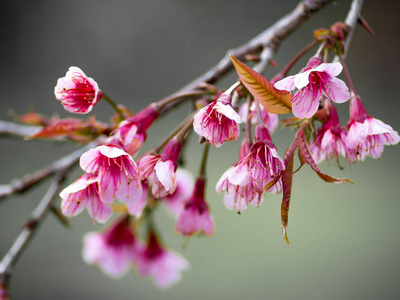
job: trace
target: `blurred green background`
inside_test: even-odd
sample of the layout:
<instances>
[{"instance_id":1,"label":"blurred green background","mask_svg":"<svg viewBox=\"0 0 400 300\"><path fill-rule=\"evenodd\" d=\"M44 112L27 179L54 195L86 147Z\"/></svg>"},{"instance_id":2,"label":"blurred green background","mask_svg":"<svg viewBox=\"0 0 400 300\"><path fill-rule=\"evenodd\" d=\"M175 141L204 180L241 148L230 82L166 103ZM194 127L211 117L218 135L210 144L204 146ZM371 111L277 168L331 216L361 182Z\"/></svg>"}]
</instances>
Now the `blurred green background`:
<instances>
[{"instance_id":1,"label":"blurred green background","mask_svg":"<svg viewBox=\"0 0 400 300\"><path fill-rule=\"evenodd\" d=\"M335 165L320 167L329 174L354 180L356 184L334 185L323 182L306 166L295 175L288 232L292 247L287 246L281 237L280 214L281 196L267 196L260 208L249 208L240 215L225 209L221 195L215 193L215 185L221 174L237 160L238 144L231 143L211 151L209 159L209 176L207 196L216 224L216 233L214 237L191 238L185 249L186 240L174 233L174 223L162 209L157 214L164 241L170 248L183 254L191 262L191 271L184 273L182 282L166 291L157 290L149 280L138 277L134 271L121 280L110 279L95 267L86 266L81 259L82 236L88 231L100 230L103 226L94 224L86 212L71 220L73 230L66 230L50 214L12 271L10 288L13 299L250 299L392 299L399 296L400 256L399 146L386 147L382 159L369 159L340 171ZM70 116L54 98L53 90L58 78L64 76L70 65L78 66L89 76L97 81L101 89L115 100L136 111L178 90L217 63L227 50L243 44L293 9L298 1L247 0L243 1L124 0L118 1L13 1L3 0L0 4L0 119L11 120L9 109L21 114L32 108L46 115L56 113L63 117ZM399 53L400 40L399 1L366 1L362 13L377 35L372 36L358 26L348 56L348 65L357 89L370 114L399 130ZM1 139L1 161L0 183L9 183L12 179L41 168L77 147L63 143L51 144L41 141L24 142L17 139ZM21 226L44 193L48 183L43 183L27 194L11 197L0 202L0 255L3 256L20 230ZM305 24L284 42L276 58L280 66L312 39L312 30L345 19L351 1L338 1L331 4ZM171 130L189 109L184 106L152 127L145 148L154 145ZM188 169L197 173L202 147L197 145L197 138L193 134L186 158ZM281 156L295 133L280 128L273 137ZM92 112L101 120L106 120L112 110L104 103L99 103ZM348 104L343 104L339 108L343 126L348 118ZM231 75L219 87L226 88L236 79ZM77 167L69 178L69 183L81 175ZM266 74L269 78L275 72L271 68ZM298 72L303 65L297 65L293 72Z\"/></svg>"}]
</instances>

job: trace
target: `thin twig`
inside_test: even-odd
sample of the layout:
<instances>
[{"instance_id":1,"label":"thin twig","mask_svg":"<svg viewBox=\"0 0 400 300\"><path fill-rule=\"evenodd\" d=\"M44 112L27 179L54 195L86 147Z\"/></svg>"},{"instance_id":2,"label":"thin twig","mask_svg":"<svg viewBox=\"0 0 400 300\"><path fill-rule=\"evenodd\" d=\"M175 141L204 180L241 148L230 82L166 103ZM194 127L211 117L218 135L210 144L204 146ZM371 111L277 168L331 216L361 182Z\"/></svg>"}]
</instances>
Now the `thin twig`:
<instances>
[{"instance_id":1,"label":"thin twig","mask_svg":"<svg viewBox=\"0 0 400 300\"><path fill-rule=\"evenodd\" d=\"M8 293L8 279L11 268L25 247L48 210L51 206L52 202L55 198L63 182L68 171L68 168L63 170L58 170L56 176L53 181L48 190L37 206L33 211L29 220L25 223L24 227L16 239L11 247L0 262L0 271L1 287L0 294L3 299L7 299Z\"/></svg>"},{"instance_id":2,"label":"thin twig","mask_svg":"<svg viewBox=\"0 0 400 300\"><path fill-rule=\"evenodd\" d=\"M26 191L33 186L40 182L44 179L55 173L65 169L69 170L70 168L78 162L81 155L88 150L95 147L100 143L101 139L99 139L85 146L54 162L46 168L38 171L33 174L28 174L20 179L16 179L12 180L9 184L4 185L0 185L0 201L7 196L17 193L21 193Z\"/></svg>"},{"instance_id":3,"label":"thin twig","mask_svg":"<svg viewBox=\"0 0 400 300\"><path fill-rule=\"evenodd\" d=\"M344 53L341 58L345 58L347 54L353 35L356 25L361 14L362 4L363 6L363 0L353 0L351 6L351 7L345 20L345 24L349 26L349 30L346 39L344 47L345 49ZM339 57L337 56L336 55L333 61L335 62L339 61Z\"/></svg>"},{"instance_id":4,"label":"thin twig","mask_svg":"<svg viewBox=\"0 0 400 300\"><path fill-rule=\"evenodd\" d=\"M33 135L39 132L43 127L39 126L25 125L12 122L2 121L0 119L0 136L3 135L8 135L25 138L25 137Z\"/></svg>"}]
</instances>

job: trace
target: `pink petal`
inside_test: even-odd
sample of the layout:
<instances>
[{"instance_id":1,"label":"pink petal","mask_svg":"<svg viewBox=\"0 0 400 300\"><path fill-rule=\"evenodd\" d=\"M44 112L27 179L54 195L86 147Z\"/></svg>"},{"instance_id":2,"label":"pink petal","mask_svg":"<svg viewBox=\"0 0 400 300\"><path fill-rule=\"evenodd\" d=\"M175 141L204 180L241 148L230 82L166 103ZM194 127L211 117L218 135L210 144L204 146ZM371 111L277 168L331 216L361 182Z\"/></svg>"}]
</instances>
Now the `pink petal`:
<instances>
[{"instance_id":1,"label":"pink petal","mask_svg":"<svg viewBox=\"0 0 400 300\"><path fill-rule=\"evenodd\" d=\"M332 77L327 84L323 90L323 93L331 100L337 103L341 103L345 102L350 99L350 94L345 82L335 77Z\"/></svg>"},{"instance_id":2,"label":"pink petal","mask_svg":"<svg viewBox=\"0 0 400 300\"><path fill-rule=\"evenodd\" d=\"M300 93L297 100L296 98L296 103L293 103L292 106L293 114L298 118L309 118L313 116L316 112L318 110L320 94L316 91L316 95L313 95L312 91L306 88L304 89L306 90L299 91L295 94Z\"/></svg>"},{"instance_id":3,"label":"pink petal","mask_svg":"<svg viewBox=\"0 0 400 300\"><path fill-rule=\"evenodd\" d=\"M347 136L346 140L346 144L349 148L354 149L360 144L364 143L365 140L368 134L368 126L366 123L362 123L355 121L354 121L350 127Z\"/></svg>"},{"instance_id":4,"label":"pink petal","mask_svg":"<svg viewBox=\"0 0 400 300\"><path fill-rule=\"evenodd\" d=\"M131 160L133 161L130 157L130 155L126 152L120 148L111 146L101 145L103 146L99 146L95 149L98 149L102 155L106 156L109 158L114 158L119 157L125 155Z\"/></svg>"},{"instance_id":5,"label":"pink petal","mask_svg":"<svg viewBox=\"0 0 400 300\"><path fill-rule=\"evenodd\" d=\"M145 188L143 187L142 186L142 191L140 199L137 195L134 200L134 201L129 200L126 204L129 214L133 215L138 218L141 216L144 209L147 203L147 193ZM130 184L135 184L134 182Z\"/></svg>"},{"instance_id":6,"label":"pink petal","mask_svg":"<svg viewBox=\"0 0 400 300\"><path fill-rule=\"evenodd\" d=\"M99 198L94 198L87 204L87 208L89 213L94 219L100 223L106 223L111 217L113 213L111 206L101 202Z\"/></svg>"},{"instance_id":7,"label":"pink petal","mask_svg":"<svg viewBox=\"0 0 400 300\"><path fill-rule=\"evenodd\" d=\"M294 76L294 81L293 79L294 84L297 89L301 89L305 87L309 84L309 77L311 72L315 70L312 69L310 69L302 73L300 73Z\"/></svg>"},{"instance_id":8,"label":"pink petal","mask_svg":"<svg viewBox=\"0 0 400 300\"><path fill-rule=\"evenodd\" d=\"M239 124L242 122L240 117L238 113L233 109L231 105L226 105L222 103L219 101L217 101L216 105L215 103L214 109L219 113L234 121Z\"/></svg>"},{"instance_id":9,"label":"pink petal","mask_svg":"<svg viewBox=\"0 0 400 300\"><path fill-rule=\"evenodd\" d=\"M249 170L248 165L240 164L235 167L231 168L228 176L229 180L232 184L237 185L244 186L250 183L251 179L251 176Z\"/></svg>"},{"instance_id":10,"label":"pink petal","mask_svg":"<svg viewBox=\"0 0 400 300\"><path fill-rule=\"evenodd\" d=\"M93 173L97 172L99 166L95 163L100 154L98 147L91 149L81 155L80 160L80 165L83 170L88 173Z\"/></svg>"},{"instance_id":11,"label":"pink petal","mask_svg":"<svg viewBox=\"0 0 400 300\"><path fill-rule=\"evenodd\" d=\"M293 90L296 88L294 82L294 77L296 76L289 76L280 80L274 84L274 87L280 90L292 91Z\"/></svg>"},{"instance_id":12,"label":"pink petal","mask_svg":"<svg viewBox=\"0 0 400 300\"><path fill-rule=\"evenodd\" d=\"M333 63L323 63L313 69L315 71L328 73L331 77L334 77L340 74L343 68L340 62L337 62Z\"/></svg>"},{"instance_id":13,"label":"pink petal","mask_svg":"<svg viewBox=\"0 0 400 300\"><path fill-rule=\"evenodd\" d=\"M156 165L155 167L155 171L157 176L159 180L167 191L169 192L167 193L173 193L175 190L176 186L175 171L175 167L173 162L169 160L168 160L164 162L160 160Z\"/></svg>"}]
</instances>

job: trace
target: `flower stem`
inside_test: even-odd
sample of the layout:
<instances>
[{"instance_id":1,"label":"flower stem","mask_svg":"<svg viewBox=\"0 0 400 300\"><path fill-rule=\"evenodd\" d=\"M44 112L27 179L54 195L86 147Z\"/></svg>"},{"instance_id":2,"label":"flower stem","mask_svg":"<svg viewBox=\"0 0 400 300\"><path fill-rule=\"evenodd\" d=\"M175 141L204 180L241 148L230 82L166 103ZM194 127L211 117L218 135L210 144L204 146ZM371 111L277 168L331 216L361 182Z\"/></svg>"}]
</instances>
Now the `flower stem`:
<instances>
[{"instance_id":1,"label":"flower stem","mask_svg":"<svg viewBox=\"0 0 400 300\"><path fill-rule=\"evenodd\" d=\"M285 67L271 79L271 83L273 84L287 76L287 75L291 69L299 59L303 56L319 42L315 40L314 40L301 50Z\"/></svg>"},{"instance_id":2,"label":"flower stem","mask_svg":"<svg viewBox=\"0 0 400 300\"><path fill-rule=\"evenodd\" d=\"M343 67L343 68L346 78L350 91L355 95L357 95L354 85L352 80L348 69L344 59L342 55L339 55L339 59Z\"/></svg>"},{"instance_id":3,"label":"flower stem","mask_svg":"<svg viewBox=\"0 0 400 300\"><path fill-rule=\"evenodd\" d=\"M202 96L203 95L212 94L213 92L209 90L205 91L197 90L187 90L189 91L180 92L176 93L161 100L156 103L155 104L160 114L162 114L174 107L183 101L190 97ZM168 106L166 109L164 109L167 104ZM173 103L172 105L168 105L168 104Z\"/></svg>"},{"instance_id":4,"label":"flower stem","mask_svg":"<svg viewBox=\"0 0 400 300\"><path fill-rule=\"evenodd\" d=\"M103 92L102 96L102 100L103 99L113 107L115 111L121 118L125 119L125 118L122 112L115 102L109 97L105 94Z\"/></svg>"},{"instance_id":5,"label":"flower stem","mask_svg":"<svg viewBox=\"0 0 400 300\"><path fill-rule=\"evenodd\" d=\"M191 129L194 115L197 112L193 112L176 127L160 144L153 149L154 154L155 153L159 153L160 150L174 137L176 137L182 141L183 141L185 137L187 132Z\"/></svg>"},{"instance_id":6,"label":"flower stem","mask_svg":"<svg viewBox=\"0 0 400 300\"><path fill-rule=\"evenodd\" d=\"M199 176L205 178L206 166L207 159L209 150L209 146L211 146L207 143L205 143L205 146L203 154L201 166L199 174Z\"/></svg>"}]
</instances>

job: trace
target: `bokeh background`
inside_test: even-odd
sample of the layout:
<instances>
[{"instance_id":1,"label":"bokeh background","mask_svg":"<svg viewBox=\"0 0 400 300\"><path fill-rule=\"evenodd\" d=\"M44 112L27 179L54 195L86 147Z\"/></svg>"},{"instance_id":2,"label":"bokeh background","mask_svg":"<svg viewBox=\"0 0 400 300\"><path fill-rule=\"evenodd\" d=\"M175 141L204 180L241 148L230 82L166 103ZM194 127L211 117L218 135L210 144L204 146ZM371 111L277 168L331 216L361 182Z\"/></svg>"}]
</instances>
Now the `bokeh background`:
<instances>
[{"instance_id":1,"label":"bokeh background","mask_svg":"<svg viewBox=\"0 0 400 300\"><path fill-rule=\"evenodd\" d=\"M103 226L94 224L86 212L71 220L72 230L65 229L49 214L12 272L10 288L13 299L259 299L394 299L400 292L400 250L399 146L386 147L382 159L369 159L340 171L335 165L320 167L329 174L354 180L356 184L334 185L323 182L306 166L295 175L289 223L289 236L292 246L287 246L281 237L280 214L281 196L268 196L259 208L250 208L240 215L225 209L221 195L215 193L215 184L220 176L237 158L238 144L232 143L210 152L207 196L216 224L216 234L212 237L191 238L185 248L187 241L174 233L174 221L161 209L157 214L159 227L165 242L170 248L183 254L191 263L191 271L184 273L182 282L166 291L157 290L149 279L140 278L133 271L121 280L110 279L97 268L85 265L81 258L82 236L89 231L100 230ZM10 109L21 115L31 108L48 116L55 113L63 117L70 116L54 98L53 89L58 78L64 76L70 65L78 66L99 83L101 89L117 101L136 111L176 91L206 71L220 60L227 50L245 43L295 7L297 1L250 0L196 1L171 0L55 1L1 0L0 8L0 119L11 120ZM399 130L399 56L400 40L399 3L395 1L366 1L362 13L377 35L372 36L358 26L348 56L348 65L357 89L370 114ZM42 168L77 147L69 144L0 139L0 183L8 183L13 179ZM48 183L43 183L26 194L14 196L0 202L0 255L3 256L20 230L21 226L46 190ZM280 66L311 40L312 29L330 25L345 18L351 2L342 0L331 4L307 22L283 43L276 59ZM146 148L154 145L172 129L190 108L184 106L163 119L150 130ZM196 174L202 149L193 134L186 158L188 169ZM281 156L295 133L280 128L273 137ZM112 110L104 103L99 103L93 111L98 119L106 121ZM340 106L342 125L346 123L348 116L348 104ZM236 79L231 75L218 86L225 89ZM69 183L81 174L77 167L69 178ZM266 76L272 76L275 70L269 69Z\"/></svg>"}]
</instances>

